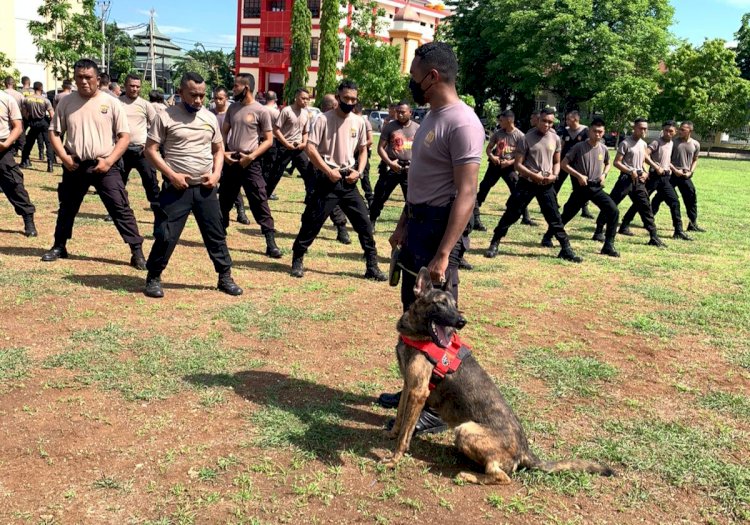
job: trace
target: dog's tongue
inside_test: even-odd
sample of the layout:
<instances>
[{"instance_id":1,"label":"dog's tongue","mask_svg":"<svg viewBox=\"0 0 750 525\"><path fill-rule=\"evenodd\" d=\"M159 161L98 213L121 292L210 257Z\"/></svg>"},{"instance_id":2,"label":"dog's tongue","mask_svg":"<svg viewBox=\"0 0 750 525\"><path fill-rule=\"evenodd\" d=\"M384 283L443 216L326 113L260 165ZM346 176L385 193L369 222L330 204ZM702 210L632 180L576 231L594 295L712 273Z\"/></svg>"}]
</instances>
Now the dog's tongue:
<instances>
[{"instance_id":1,"label":"dog's tongue","mask_svg":"<svg viewBox=\"0 0 750 525\"><path fill-rule=\"evenodd\" d=\"M450 339L448 335L446 327L438 324L433 321L430 321L430 334L432 339L434 343L442 348L447 348L450 343Z\"/></svg>"}]
</instances>

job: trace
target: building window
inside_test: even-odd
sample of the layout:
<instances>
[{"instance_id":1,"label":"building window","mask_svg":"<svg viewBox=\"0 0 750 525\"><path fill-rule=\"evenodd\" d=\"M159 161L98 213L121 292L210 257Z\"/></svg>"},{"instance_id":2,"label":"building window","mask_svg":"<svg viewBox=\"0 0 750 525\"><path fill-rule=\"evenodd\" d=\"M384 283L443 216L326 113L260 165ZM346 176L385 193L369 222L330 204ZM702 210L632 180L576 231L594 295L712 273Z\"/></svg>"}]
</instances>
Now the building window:
<instances>
[{"instance_id":1,"label":"building window","mask_svg":"<svg viewBox=\"0 0 750 525\"><path fill-rule=\"evenodd\" d=\"M244 0L243 11L243 18L260 18L260 8L261 0Z\"/></svg>"},{"instance_id":2,"label":"building window","mask_svg":"<svg viewBox=\"0 0 750 525\"><path fill-rule=\"evenodd\" d=\"M269 0L268 5L268 11L275 12L283 12L285 9L285 0Z\"/></svg>"},{"instance_id":3,"label":"building window","mask_svg":"<svg viewBox=\"0 0 750 525\"><path fill-rule=\"evenodd\" d=\"M259 57L259 36L243 36L242 47L242 56L247 57Z\"/></svg>"},{"instance_id":4,"label":"building window","mask_svg":"<svg viewBox=\"0 0 750 525\"><path fill-rule=\"evenodd\" d=\"M339 51L338 62L342 62L344 61L345 43L343 40L340 40Z\"/></svg>"},{"instance_id":5,"label":"building window","mask_svg":"<svg viewBox=\"0 0 750 525\"><path fill-rule=\"evenodd\" d=\"M284 42L283 37L270 37L266 39L266 51L270 53L282 53L284 50Z\"/></svg>"},{"instance_id":6,"label":"building window","mask_svg":"<svg viewBox=\"0 0 750 525\"><path fill-rule=\"evenodd\" d=\"M318 60L319 56L319 40L321 40L317 37L312 37L311 40L310 55L310 59L313 60Z\"/></svg>"},{"instance_id":7,"label":"building window","mask_svg":"<svg viewBox=\"0 0 750 525\"><path fill-rule=\"evenodd\" d=\"M321 0L308 0L308 7L311 12L312 16L312 18L318 18L320 15Z\"/></svg>"}]
</instances>

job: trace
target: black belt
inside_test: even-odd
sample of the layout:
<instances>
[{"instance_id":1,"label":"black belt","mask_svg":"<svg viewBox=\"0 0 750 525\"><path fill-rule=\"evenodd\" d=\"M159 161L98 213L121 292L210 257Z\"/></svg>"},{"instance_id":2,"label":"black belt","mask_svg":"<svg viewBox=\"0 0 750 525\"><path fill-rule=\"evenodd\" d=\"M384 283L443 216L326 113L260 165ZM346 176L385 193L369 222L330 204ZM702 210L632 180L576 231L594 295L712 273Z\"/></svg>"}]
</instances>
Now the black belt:
<instances>
[{"instance_id":1,"label":"black belt","mask_svg":"<svg viewBox=\"0 0 750 525\"><path fill-rule=\"evenodd\" d=\"M587 181L587 186L593 188L601 188L602 186L602 182L598 181Z\"/></svg>"},{"instance_id":2,"label":"black belt","mask_svg":"<svg viewBox=\"0 0 750 525\"><path fill-rule=\"evenodd\" d=\"M451 211L452 205L442 206L432 206L425 204L411 204L407 203L407 214L408 218L412 219L428 221L442 221L447 220Z\"/></svg>"}]
</instances>

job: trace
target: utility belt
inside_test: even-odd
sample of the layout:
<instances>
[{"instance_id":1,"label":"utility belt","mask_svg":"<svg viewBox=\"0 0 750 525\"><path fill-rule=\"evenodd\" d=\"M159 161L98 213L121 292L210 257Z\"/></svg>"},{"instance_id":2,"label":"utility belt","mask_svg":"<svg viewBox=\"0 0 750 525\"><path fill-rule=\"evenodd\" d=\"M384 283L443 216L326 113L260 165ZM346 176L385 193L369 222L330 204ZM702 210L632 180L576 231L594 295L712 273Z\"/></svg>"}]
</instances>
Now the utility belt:
<instances>
[{"instance_id":1,"label":"utility belt","mask_svg":"<svg viewBox=\"0 0 750 525\"><path fill-rule=\"evenodd\" d=\"M419 221L432 221L445 222L449 218L452 207L452 202L446 206L433 206L425 204L414 204L406 203L407 218Z\"/></svg>"},{"instance_id":2,"label":"utility belt","mask_svg":"<svg viewBox=\"0 0 750 525\"><path fill-rule=\"evenodd\" d=\"M42 117L40 118L30 118L26 121L30 124L32 124L42 122L49 123L49 121L46 117Z\"/></svg>"},{"instance_id":3,"label":"utility belt","mask_svg":"<svg viewBox=\"0 0 750 525\"><path fill-rule=\"evenodd\" d=\"M632 176L630 172L622 172L621 170L620 175L621 177L625 177L630 180L632 180ZM637 177L641 177L643 173L643 170L636 170Z\"/></svg>"},{"instance_id":4,"label":"utility belt","mask_svg":"<svg viewBox=\"0 0 750 525\"><path fill-rule=\"evenodd\" d=\"M314 172L317 180L323 180L331 184L340 184L346 188L351 188L356 186L356 181L353 183L349 183L344 180L345 177L348 177L352 170L350 167L342 167L338 168L338 172L342 175L342 179L334 183L329 179L326 173L319 169L320 168L315 167Z\"/></svg>"},{"instance_id":5,"label":"utility belt","mask_svg":"<svg viewBox=\"0 0 750 525\"><path fill-rule=\"evenodd\" d=\"M667 178L671 176L671 170L664 170L663 174L660 175L654 168L650 168L649 171L649 175L652 176L658 176Z\"/></svg>"},{"instance_id":6,"label":"utility belt","mask_svg":"<svg viewBox=\"0 0 750 525\"><path fill-rule=\"evenodd\" d=\"M587 183L587 187L592 188L600 188L603 186L602 182L598 181L594 181L588 180Z\"/></svg>"},{"instance_id":7,"label":"utility belt","mask_svg":"<svg viewBox=\"0 0 750 525\"><path fill-rule=\"evenodd\" d=\"M134 153L139 155L143 154L145 149L145 145L141 144L129 144L127 148L127 152Z\"/></svg>"}]
</instances>

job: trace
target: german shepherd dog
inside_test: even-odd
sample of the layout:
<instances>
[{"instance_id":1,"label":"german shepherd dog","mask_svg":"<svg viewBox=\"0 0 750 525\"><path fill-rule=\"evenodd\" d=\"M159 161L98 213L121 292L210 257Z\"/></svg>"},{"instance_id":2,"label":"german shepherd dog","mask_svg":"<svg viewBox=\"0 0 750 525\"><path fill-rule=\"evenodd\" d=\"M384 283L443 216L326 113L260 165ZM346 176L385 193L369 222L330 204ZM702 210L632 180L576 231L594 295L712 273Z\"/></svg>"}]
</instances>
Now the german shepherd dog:
<instances>
[{"instance_id":1,"label":"german shepherd dog","mask_svg":"<svg viewBox=\"0 0 750 525\"><path fill-rule=\"evenodd\" d=\"M400 340L396 348L397 357L404 383L395 423L388 437L397 438L395 451L391 457L382 461L388 466L394 466L408 450L419 415L426 404L435 410L444 421L455 430L455 445L465 456L484 467L484 474L461 472L458 477L469 483L486 484L509 484L511 480L509 476L519 468L538 469L548 473L571 470L584 471L608 476L615 473L608 467L591 461L580 460L545 462L536 457L530 449L521 424L490 377L471 354L465 358L456 372L448 375L430 391L429 386L433 366L423 353ZM451 294L433 287L427 268L421 268L414 287L416 300L398 321L397 328L399 333L413 340L430 340L444 348L448 346L455 331L467 323L459 311Z\"/></svg>"}]
</instances>

